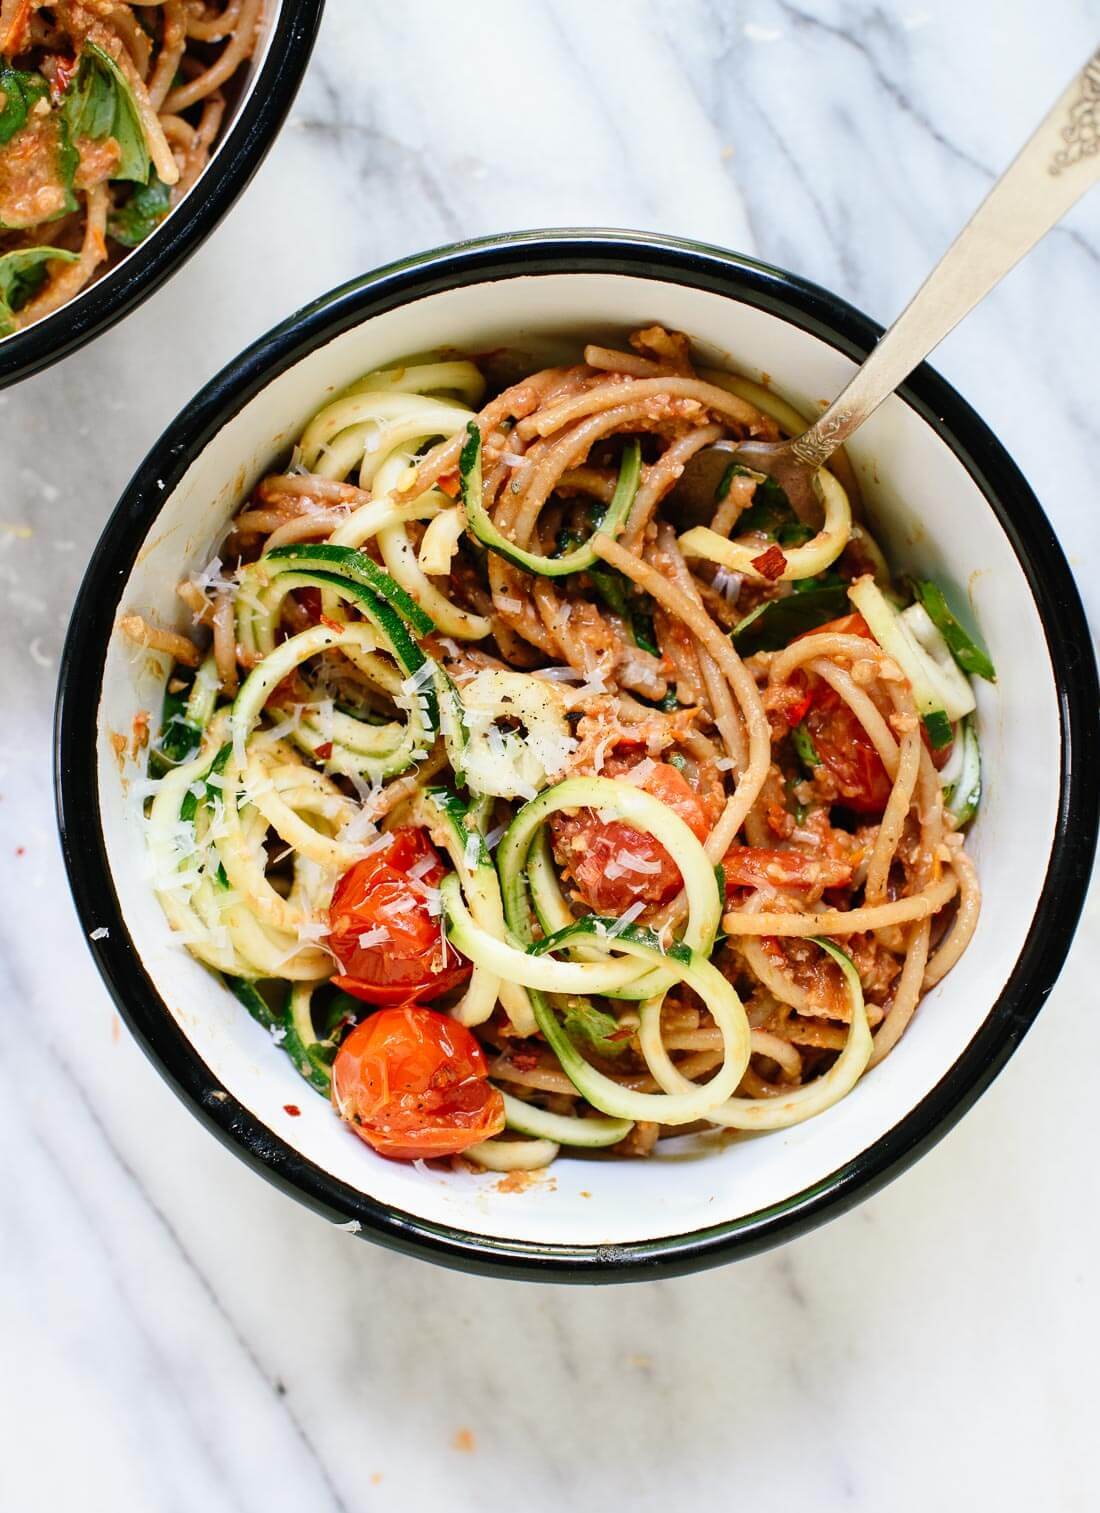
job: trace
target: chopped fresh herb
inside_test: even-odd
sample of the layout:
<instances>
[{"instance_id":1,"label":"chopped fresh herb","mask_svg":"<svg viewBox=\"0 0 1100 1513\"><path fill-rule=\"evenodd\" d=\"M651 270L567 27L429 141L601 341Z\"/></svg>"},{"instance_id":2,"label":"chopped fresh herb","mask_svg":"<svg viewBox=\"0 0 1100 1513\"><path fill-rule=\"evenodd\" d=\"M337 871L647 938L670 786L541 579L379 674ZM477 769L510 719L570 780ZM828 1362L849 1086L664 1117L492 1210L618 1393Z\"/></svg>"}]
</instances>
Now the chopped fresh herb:
<instances>
[{"instance_id":1,"label":"chopped fresh herb","mask_svg":"<svg viewBox=\"0 0 1100 1513\"><path fill-rule=\"evenodd\" d=\"M814 586L803 587L783 597L763 602L742 619L730 633L738 650L744 657L760 651L775 651L783 648L794 638L844 614L848 606L847 588L841 579L836 584L806 580Z\"/></svg>"},{"instance_id":2,"label":"chopped fresh herb","mask_svg":"<svg viewBox=\"0 0 1100 1513\"><path fill-rule=\"evenodd\" d=\"M613 1016L595 1007L585 998L571 996L564 1000L563 1023L566 1032L575 1043L587 1045L600 1056L616 1056L626 1048L629 1037L623 1034L617 1021Z\"/></svg>"},{"instance_id":3,"label":"chopped fresh herb","mask_svg":"<svg viewBox=\"0 0 1100 1513\"><path fill-rule=\"evenodd\" d=\"M635 645L654 656L661 655L655 636L652 614L648 608L648 596L636 594L626 576L598 562L584 570L594 589L609 610L620 617L630 629ZM565 555L583 543L584 538L564 529L558 535L555 545L555 556Z\"/></svg>"},{"instance_id":4,"label":"chopped fresh herb","mask_svg":"<svg viewBox=\"0 0 1100 1513\"><path fill-rule=\"evenodd\" d=\"M170 209L170 190L154 172L148 184L135 187L124 204L109 218L108 231L114 240L128 247L136 247L154 230Z\"/></svg>"},{"instance_id":5,"label":"chopped fresh herb","mask_svg":"<svg viewBox=\"0 0 1100 1513\"><path fill-rule=\"evenodd\" d=\"M724 471L715 492L715 503L720 504L724 501L728 493L734 477L741 476L760 477L738 462L731 462Z\"/></svg>"},{"instance_id":6,"label":"chopped fresh herb","mask_svg":"<svg viewBox=\"0 0 1100 1513\"><path fill-rule=\"evenodd\" d=\"M81 51L79 67L64 97L61 110L71 142L83 136L99 140L112 136L120 148L120 161L111 178L148 183L151 165L148 147L137 106L127 80L112 57L94 42L86 41Z\"/></svg>"},{"instance_id":7,"label":"chopped fresh herb","mask_svg":"<svg viewBox=\"0 0 1100 1513\"><path fill-rule=\"evenodd\" d=\"M973 639L953 614L940 587L930 580L913 580L914 595L939 632L959 666L965 673L992 682L996 681L995 669L987 653Z\"/></svg>"},{"instance_id":8,"label":"chopped fresh herb","mask_svg":"<svg viewBox=\"0 0 1100 1513\"><path fill-rule=\"evenodd\" d=\"M202 733L201 728L184 718L191 686L186 686L177 692L166 689L162 710L161 734L155 746L153 754L165 769L183 762L193 755L201 743Z\"/></svg>"},{"instance_id":9,"label":"chopped fresh herb","mask_svg":"<svg viewBox=\"0 0 1100 1513\"><path fill-rule=\"evenodd\" d=\"M668 764L672 766L682 773L686 772L686 758L680 753L671 753L668 759Z\"/></svg>"},{"instance_id":10,"label":"chopped fresh herb","mask_svg":"<svg viewBox=\"0 0 1100 1513\"><path fill-rule=\"evenodd\" d=\"M586 572L599 596L611 611L629 624L631 616L630 591L626 580L619 572L601 565L594 564Z\"/></svg>"},{"instance_id":11,"label":"chopped fresh herb","mask_svg":"<svg viewBox=\"0 0 1100 1513\"><path fill-rule=\"evenodd\" d=\"M796 754L805 767L811 771L821 765L821 759L818 754L809 731L802 721L792 730L792 740Z\"/></svg>"},{"instance_id":12,"label":"chopped fresh herb","mask_svg":"<svg viewBox=\"0 0 1100 1513\"><path fill-rule=\"evenodd\" d=\"M754 533L763 535L772 540L777 539L780 528L801 525L782 486L769 476L765 476L758 484L751 503L738 519L737 524L738 533Z\"/></svg>"},{"instance_id":13,"label":"chopped fresh herb","mask_svg":"<svg viewBox=\"0 0 1100 1513\"><path fill-rule=\"evenodd\" d=\"M631 625L634 640L638 648L654 656L660 656L660 649L656 640L653 617L647 610L641 609L635 604L632 608Z\"/></svg>"},{"instance_id":14,"label":"chopped fresh herb","mask_svg":"<svg viewBox=\"0 0 1100 1513\"><path fill-rule=\"evenodd\" d=\"M809 813L808 807L799 801L795 793L795 789L802 780L799 776L792 775L786 779L785 789L791 812L795 820L796 825L803 826Z\"/></svg>"},{"instance_id":15,"label":"chopped fresh herb","mask_svg":"<svg viewBox=\"0 0 1100 1513\"><path fill-rule=\"evenodd\" d=\"M817 534L813 528L800 521L781 524L776 531L776 541L783 547L796 547L804 544L810 540Z\"/></svg>"},{"instance_id":16,"label":"chopped fresh herb","mask_svg":"<svg viewBox=\"0 0 1100 1513\"><path fill-rule=\"evenodd\" d=\"M723 864L719 863L714 867L715 878L720 899L724 900L726 896L727 885L725 868Z\"/></svg>"},{"instance_id":17,"label":"chopped fresh herb","mask_svg":"<svg viewBox=\"0 0 1100 1513\"><path fill-rule=\"evenodd\" d=\"M793 592L797 594L815 592L820 589L840 589L847 593L848 582L839 572L827 571L815 577L794 580L791 585Z\"/></svg>"},{"instance_id":18,"label":"chopped fresh herb","mask_svg":"<svg viewBox=\"0 0 1100 1513\"><path fill-rule=\"evenodd\" d=\"M0 256L0 336L6 335L15 329L14 314L35 294L45 281L47 274L47 264L51 261L72 262L77 260L77 254L52 247L34 247L11 252Z\"/></svg>"},{"instance_id":19,"label":"chopped fresh herb","mask_svg":"<svg viewBox=\"0 0 1100 1513\"><path fill-rule=\"evenodd\" d=\"M661 700L657 702L656 707L663 712L671 712L676 710L679 706L678 696L674 687L670 686Z\"/></svg>"},{"instance_id":20,"label":"chopped fresh herb","mask_svg":"<svg viewBox=\"0 0 1100 1513\"><path fill-rule=\"evenodd\" d=\"M0 146L7 144L24 125L33 106L48 94L48 84L40 74L4 66L0 71Z\"/></svg>"}]
</instances>

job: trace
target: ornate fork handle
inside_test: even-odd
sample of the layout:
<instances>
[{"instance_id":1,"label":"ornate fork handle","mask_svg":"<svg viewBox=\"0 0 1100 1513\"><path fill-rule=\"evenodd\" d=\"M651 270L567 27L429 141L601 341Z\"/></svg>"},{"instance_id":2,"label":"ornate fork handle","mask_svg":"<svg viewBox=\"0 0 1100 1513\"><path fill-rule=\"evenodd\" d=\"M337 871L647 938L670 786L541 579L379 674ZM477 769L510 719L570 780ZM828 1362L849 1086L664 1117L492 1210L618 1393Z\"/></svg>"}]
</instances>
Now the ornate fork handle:
<instances>
[{"instance_id":1,"label":"ornate fork handle","mask_svg":"<svg viewBox=\"0 0 1100 1513\"><path fill-rule=\"evenodd\" d=\"M842 392L807 432L792 443L791 451L803 462L819 467L937 345L1100 178L1100 49L1096 50L1002 176L910 302Z\"/></svg>"}]
</instances>

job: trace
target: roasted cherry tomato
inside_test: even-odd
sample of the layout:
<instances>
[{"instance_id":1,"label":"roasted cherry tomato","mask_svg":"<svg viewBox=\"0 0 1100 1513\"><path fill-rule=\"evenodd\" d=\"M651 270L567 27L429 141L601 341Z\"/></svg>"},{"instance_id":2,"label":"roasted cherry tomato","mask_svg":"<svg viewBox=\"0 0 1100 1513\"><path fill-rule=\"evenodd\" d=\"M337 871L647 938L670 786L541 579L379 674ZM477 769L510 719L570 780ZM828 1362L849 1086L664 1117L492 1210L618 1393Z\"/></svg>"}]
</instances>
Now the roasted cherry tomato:
<instances>
[{"instance_id":1,"label":"roasted cherry tomato","mask_svg":"<svg viewBox=\"0 0 1100 1513\"><path fill-rule=\"evenodd\" d=\"M681 872L669 853L655 839L620 820L604 821L588 808L574 816L554 815L550 821L559 861L589 906L597 912L617 916L639 899L648 904L663 904L681 887ZM704 803L680 771L669 763L655 762L639 786L678 814L701 841L708 835L710 826ZM622 776L644 759L640 747L635 755L614 757L605 764L604 774L611 777Z\"/></svg>"},{"instance_id":2,"label":"roasted cherry tomato","mask_svg":"<svg viewBox=\"0 0 1100 1513\"><path fill-rule=\"evenodd\" d=\"M410 1160L452 1155L503 1130L505 1122L503 1098L489 1083L483 1050L469 1030L448 1016L424 1007L409 1005L374 1012L345 1039L335 1058L332 1074L332 1098L337 1111L374 1150L393 1159Z\"/></svg>"},{"instance_id":3,"label":"roasted cherry tomato","mask_svg":"<svg viewBox=\"0 0 1100 1513\"><path fill-rule=\"evenodd\" d=\"M890 796L892 785L881 759L859 721L835 691L827 685L821 684L815 689L813 703L805 717L805 724L818 756L834 778L838 791L837 803L860 814L881 814Z\"/></svg>"},{"instance_id":4,"label":"roasted cherry tomato","mask_svg":"<svg viewBox=\"0 0 1100 1513\"><path fill-rule=\"evenodd\" d=\"M337 883L330 908L328 944L343 969L332 981L351 995L373 1004L398 1004L436 998L464 980L473 969L444 939L439 912L429 910L429 891L437 887L445 871L423 828L404 827L393 830L390 846L353 865Z\"/></svg>"}]
</instances>

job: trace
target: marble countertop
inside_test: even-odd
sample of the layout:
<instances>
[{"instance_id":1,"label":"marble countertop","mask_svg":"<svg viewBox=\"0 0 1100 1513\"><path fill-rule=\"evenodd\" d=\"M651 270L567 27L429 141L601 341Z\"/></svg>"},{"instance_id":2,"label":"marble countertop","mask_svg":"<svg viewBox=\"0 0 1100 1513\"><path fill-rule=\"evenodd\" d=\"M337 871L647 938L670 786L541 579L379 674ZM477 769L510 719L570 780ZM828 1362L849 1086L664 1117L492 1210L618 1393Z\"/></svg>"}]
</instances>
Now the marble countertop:
<instances>
[{"instance_id":1,"label":"marble countertop","mask_svg":"<svg viewBox=\"0 0 1100 1513\"><path fill-rule=\"evenodd\" d=\"M743 1498L758 1513L792 1509L1052 1508L1067 1513L1094 1507L1095 1361L1100 1342L1095 1284L1097 1085L1081 1054L1095 1038L1098 908L1095 897L1060 985L1008 1070L952 1135L882 1195L783 1250L693 1279L610 1290L533 1287L455 1275L357 1243L263 1184L198 1126L127 1037L93 968L69 900L51 813L51 714L58 657L72 596L108 511L149 443L220 364L300 303L358 272L431 244L517 227L597 224L672 231L752 252L821 281L880 318L890 319L1100 34L1100 0L998 0L730 0L486 0L473 8L437 0L330 0L312 67L282 138L229 219L166 289L90 348L0 398L0 603L7 716L0 734L0 968L6 1030L0 1049L0 1424L0 1507L15 1513L429 1510L719 1507ZM1100 194L1093 195L943 347L935 362L1008 442L1050 514L1100 624L1095 480Z\"/></svg>"}]
</instances>

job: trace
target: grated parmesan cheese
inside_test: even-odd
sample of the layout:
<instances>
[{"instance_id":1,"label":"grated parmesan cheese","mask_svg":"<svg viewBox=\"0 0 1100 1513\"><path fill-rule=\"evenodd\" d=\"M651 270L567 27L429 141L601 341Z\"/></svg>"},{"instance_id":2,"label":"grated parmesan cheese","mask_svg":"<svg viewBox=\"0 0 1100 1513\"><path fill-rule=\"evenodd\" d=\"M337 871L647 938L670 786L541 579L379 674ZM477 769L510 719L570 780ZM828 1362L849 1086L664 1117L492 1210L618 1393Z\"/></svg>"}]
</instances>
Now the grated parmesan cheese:
<instances>
[{"instance_id":1,"label":"grated parmesan cheese","mask_svg":"<svg viewBox=\"0 0 1100 1513\"><path fill-rule=\"evenodd\" d=\"M639 900L627 908L624 912L607 930L607 938L614 938L621 934L644 910L645 906L644 902Z\"/></svg>"}]
</instances>

